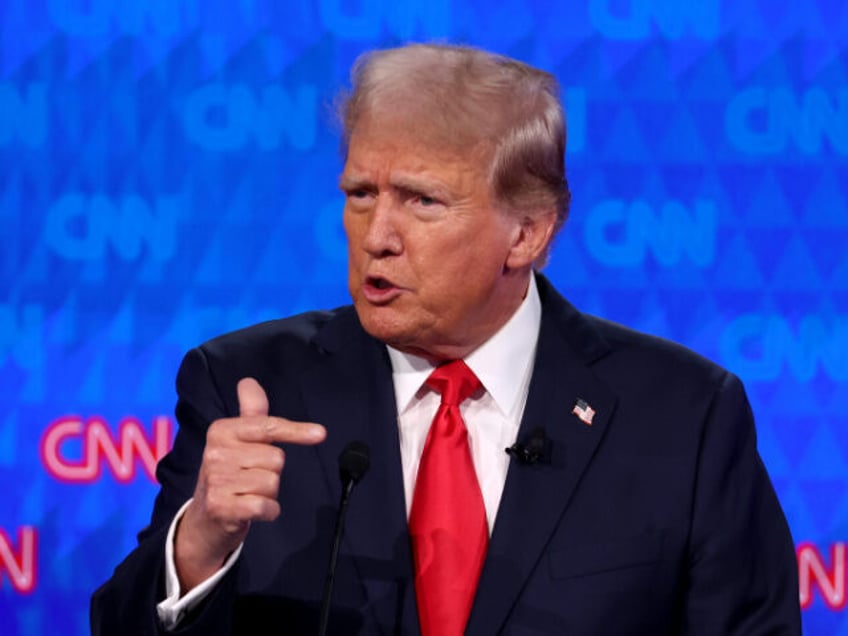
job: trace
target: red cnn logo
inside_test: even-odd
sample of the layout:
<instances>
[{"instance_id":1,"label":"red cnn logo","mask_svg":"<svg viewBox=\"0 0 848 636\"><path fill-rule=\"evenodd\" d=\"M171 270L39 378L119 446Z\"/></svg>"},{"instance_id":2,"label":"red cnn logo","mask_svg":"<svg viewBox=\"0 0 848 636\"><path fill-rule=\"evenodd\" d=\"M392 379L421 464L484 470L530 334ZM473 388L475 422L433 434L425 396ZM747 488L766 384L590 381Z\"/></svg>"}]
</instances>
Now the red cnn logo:
<instances>
[{"instance_id":1,"label":"red cnn logo","mask_svg":"<svg viewBox=\"0 0 848 636\"><path fill-rule=\"evenodd\" d=\"M797 545L797 556L799 571L799 583L800 601L802 609L808 609L813 601L813 588L818 587L819 592L827 607L833 610L842 610L846 605L846 544L842 542L834 542L830 548L830 569L825 564L822 555L814 544L806 542Z\"/></svg>"},{"instance_id":2,"label":"red cnn logo","mask_svg":"<svg viewBox=\"0 0 848 636\"><path fill-rule=\"evenodd\" d=\"M36 583L38 540L38 534L36 528L29 526L24 526L18 529L17 536L18 547L16 551L6 531L0 528L0 581L4 575L11 582L12 586L17 592L26 594L30 593L35 589Z\"/></svg>"},{"instance_id":3,"label":"red cnn logo","mask_svg":"<svg viewBox=\"0 0 848 636\"><path fill-rule=\"evenodd\" d=\"M125 483L136 478L136 467L139 462L148 478L155 482L155 465L170 449L173 426L171 418L167 416L158 416L153 419L152 434L148 436L139 420L133 417L125 417L119 423L116 437L103 419L95 416L84 420L77 416L65 416L57 419L48 426L42 438L40 448L42 463L50 474L59 480L76 483L88 483L96 481L101 477L103 461L107 464L117 481ZM81 459L72 459L63 453L64 444L73 442L82 443Z\"/></svg>"}]
</instances>

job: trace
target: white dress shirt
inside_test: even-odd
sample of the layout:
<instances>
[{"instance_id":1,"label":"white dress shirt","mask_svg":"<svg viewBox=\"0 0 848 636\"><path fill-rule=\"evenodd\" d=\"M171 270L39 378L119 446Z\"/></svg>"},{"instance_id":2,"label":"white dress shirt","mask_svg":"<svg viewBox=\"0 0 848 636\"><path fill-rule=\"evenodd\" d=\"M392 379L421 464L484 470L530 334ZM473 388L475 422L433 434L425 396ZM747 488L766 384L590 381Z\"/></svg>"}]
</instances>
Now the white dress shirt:
<instances>
[{"instance_id":1,"label":"white dress shirt","mask_svg":"<svg viewBox=\"0 0 848 636\"><path fill-rule=\"evenodd\" d=\"M484 502L489 530L491 534L502 494L510 458L504 450L515 442L526 402L541 322L541 304L533 275L522 303L507 323L488 340L465 358L465 362L481 382L482 388L460 405L460 411L466 424L471 454ZM426 386L425 381L435 366L426 360L388 347L397 408L400 446L407 517L410 511L419 462L430 426L440 403L440 395ZM175 530L188 503L175 516L166 538L166 599L157 605L157 612L166 630L173 630L185 615L202 601L238 559L242 545L231 555L220 570L182 597L173 554Z\"/></svg>"},{"instance_id":2,"label":"white dress shirt","mask_svg":"<svg viewBox=\"0 0 848 636\"><path fill-rule=\"evenodd\" d=\"M510 320L492 337L463 360L480 380L483 387L460 405L460 411L466 424L471 454L484 502L490 535L493 528L505 481L510 458L504 450L515 442L527 398L541 319L541 306L535 281L533 276L524 300ZM430 426L440 403L440 395L426 386L425 381L436 366L423 359L389 348L396 401L398 409L398 423L407 517L410 511L419 462Z\"/></svg>"}]
</instances>

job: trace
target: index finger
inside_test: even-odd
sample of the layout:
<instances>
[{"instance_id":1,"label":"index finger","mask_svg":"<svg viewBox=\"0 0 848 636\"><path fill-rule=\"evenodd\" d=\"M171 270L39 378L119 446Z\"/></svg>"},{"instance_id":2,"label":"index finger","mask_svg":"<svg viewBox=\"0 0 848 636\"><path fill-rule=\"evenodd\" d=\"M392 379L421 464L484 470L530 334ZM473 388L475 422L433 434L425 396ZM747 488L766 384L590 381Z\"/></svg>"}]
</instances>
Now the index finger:
<instances>
[{"instance_id":1,"label":"index finger","mask_svg":"<svg viewBox=\"0 0 848 636\"><path fill-rule=\"evenodd\" d=\"M322 442L326 436L326 429L322 425L310 422L299 422L280 417L270 416L251 418L242 418L236 430L238 439L245 442L264 443L289 443L305 445L312 445Z\"/></svg>"}]
</instances>

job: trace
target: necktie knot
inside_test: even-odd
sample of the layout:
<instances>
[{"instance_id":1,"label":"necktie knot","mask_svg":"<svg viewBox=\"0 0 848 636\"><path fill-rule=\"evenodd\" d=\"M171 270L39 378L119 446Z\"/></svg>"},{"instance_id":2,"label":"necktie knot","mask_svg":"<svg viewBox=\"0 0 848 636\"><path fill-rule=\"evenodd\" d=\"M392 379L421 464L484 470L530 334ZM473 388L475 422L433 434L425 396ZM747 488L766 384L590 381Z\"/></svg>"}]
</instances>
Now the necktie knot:
<instances>
[{"instance_id":1,"label":"necktie knot","mask_svg":"<svg viewBox=\"0 0 848 636\"><path fill-rule=\"evenodd\" d=\"M449 406L457 406L469 397L481 386L481 382L469 367L459 358L439 366L432 372L426 381L427 386L441 394L441 403Z\"/></svg>"}]
</instances>

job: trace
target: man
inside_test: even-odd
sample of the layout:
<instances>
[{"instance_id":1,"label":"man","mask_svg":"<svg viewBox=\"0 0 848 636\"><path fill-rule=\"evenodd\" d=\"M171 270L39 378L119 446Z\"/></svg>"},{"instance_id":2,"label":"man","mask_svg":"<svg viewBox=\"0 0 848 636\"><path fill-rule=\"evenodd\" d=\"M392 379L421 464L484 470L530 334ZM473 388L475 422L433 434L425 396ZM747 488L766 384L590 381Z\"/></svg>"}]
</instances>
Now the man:
<instances>
[{"instance_id":1,"label":"man","mask_svg":"<svg viewBox=\"0 0 848 636\"><path fill-rule=\"evenodd\" d=\"M757 453L752 418L742 386L734 376L677 345L578 313L537 273L567 212L569 196L564 174L565 125L553 77L521 63L464 47L414 45L365 55L353 70L353 90L342 108L346 160L341 179L353 306L266 323L213 340L186 355L178 377L180 427L173 450L158 466L162 490L137 548L92 599L93 633L316 633L339 493L337 457L349 440L361 440L370 447L372 467L353 496L336 577L331 633L519 634L799 634L800 625L794 552L786 523Z\"/></svg>"}]
</instances>

